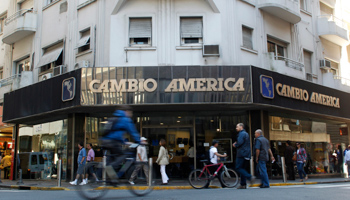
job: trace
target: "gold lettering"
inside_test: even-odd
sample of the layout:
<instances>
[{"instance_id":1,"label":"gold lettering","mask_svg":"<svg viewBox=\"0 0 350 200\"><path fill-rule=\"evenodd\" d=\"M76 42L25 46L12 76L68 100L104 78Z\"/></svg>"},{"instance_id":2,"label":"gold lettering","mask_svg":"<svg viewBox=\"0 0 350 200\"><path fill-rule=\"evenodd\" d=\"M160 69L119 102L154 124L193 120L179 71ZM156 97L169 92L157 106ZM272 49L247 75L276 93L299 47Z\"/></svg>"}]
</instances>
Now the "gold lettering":
<instances>
[{"instance_id":1,"label":"gold lettering","mask_svg":"<svg viewBox=\"0 0 350 200\"><path fill-rule=\"evenodd\" d=\"M304 101L308 101L309 99L309 95L307 91L305 90L303 90L303 97Z\"/></svg>"},{"instance_id":2,"label":"gold lettering","mask_svg":"<svg viewBox=\"0 0 350 200\"><path fill-rule=\"evenodd\" d=\"M177 87L177 83L179 79L173 79L170 84L169 84L165 90L165 92L177 92L178 91Z\"/></svg>"},{"instance_id":3,"label":"gold lettering","mask_svg":"<svg viewBox=\"0 0 350 200\"><path fill-rule=\"evenodd\" d=\"M287 96L286 89L287 86L285 85L283 85L282 90L281 92L282 96Z\"/></svg>"},{"instance_id":4,"label":"gold lettering","mask_svg":"<svg viewBox=\"0 0 350 200\"><path fill-rule=\"evenodd\" d=\"M287 90L287 96L291 98L295 98L294 87L289 87L288 85Z\"/></svg>"},{"instance_id":5,"label":"gold lettering","mask_svg":"<svg viewBox=\"0 0 350 200\"><path fill-rule=\"evenodd\" d=\"M178 79L179 81L179 90L178 90L179 92L188 91L196 91L195 86L195 80L194 78L190 78L186 84L186 80L184 79Z\"/></svg>"},{"instance_id":6,"label":"gold lettering","mask_svg":"<svg viewBox=\"0 0 350 200\"><path fill-rule=\"evenodd\" d=\"M137 92L138 90L138 83L137 79L128 79L128 88L127 92Z\"/></svg>"},{"instance_id":7,"label":"gold lettering","mask_svg":"<svg viewBox=\"0 0 350 200\"><path fill-rule=\"evenodd\" d=\"M217 88L216 88L218 81L216 79L212 78L208 78L206 79L207 81L207 91L217 91Z\"/></svg>"},{"instance_id":8,"label":"gold lettering","mask_svg":"<svg viewBox=\"0 0 350 200\"><path fill-rule=\"evenodd\" d=\"M110 92L126 92L126 81L125 79L121 79L119 82L119 85L116 79L110 81L111 84L110 88Z\"/></svg>"},{"instance_id":9,"label":"gold lettering","mask_svg":"<svg viewBox=\"0 0 350 200\"><path fill-rule=\"evenodd\" d=\"M282 96L281 89L279 88L282 88L282 84L281 83L277 83L276 86L276 90L279 95Z\"/></svg>"},{"instance_id":10,"label":"gold lettering","mask_svg":"<svg viewBox=\"0 0 350 200\"><path fill-rule=\"evenodd\" d=\"M229 82L233 82L234 83L235 82L235 78L229 78L225 80L224 85L225 89L229 91L234 91L234 90L233 86L232 89L229 85Z\"/></svg>"},{"instance_id":11,"label":"gold lettering","mask_svg":"<svg viewBox=\"0 0 350 200\"><path fill-rule=\"evenodd\" d=\"M206 83L206 79L204 78L198 78L196 79L197 85L196 91L206 91L206 88L204 86L205 81Z\"/></svg>"},{"instance_id":12,"label":"gold lettering","mask_svg":"<svg viewBox=\"0 0 350 200\"><path fill-rule=\"evenodd\" d=\"M154 79L150 78L151 79L146 79L144 83L144 87L145 91L150 92L152 92L156 90L157 88L157 83ZM151 83L153 84L153 87L151 88L148 87L148 84Z\"/></svg>"},{"instance_id":13,"label":"gold lettering","mask_svg":"<svg viewBox=\"0 0 350 200\"><path fill-rule=\"evenodd\" d=\"M92 80L89 85L89 90L90 88L91 92L96 93L101 92L103 92L98 90L100 89L95 89L94 86L96 84L100 84L101 82L102 81L98 80L94 79L96 80Z\"/></svg>"},{"instance_id":14,"label":"gold lettering","mask_svg":"<svg viewBox=\"0 0 350 200\"><path fill-rule=\"evenodd\" d=\"M224 91L223 84L223 78L218 78L219 86L217 91Z\"/></svg>"},{"instance_id":15,"label":"gold lettering","mask_svg":"<svg viewBox=\"0 0 350 200\"><path fill-rule=\"evenodd\" d=\"M233 87L233 91L245 91L244 84L244 78L239 78L236 83L235 83Z\"/></svg>"}]
</instances>

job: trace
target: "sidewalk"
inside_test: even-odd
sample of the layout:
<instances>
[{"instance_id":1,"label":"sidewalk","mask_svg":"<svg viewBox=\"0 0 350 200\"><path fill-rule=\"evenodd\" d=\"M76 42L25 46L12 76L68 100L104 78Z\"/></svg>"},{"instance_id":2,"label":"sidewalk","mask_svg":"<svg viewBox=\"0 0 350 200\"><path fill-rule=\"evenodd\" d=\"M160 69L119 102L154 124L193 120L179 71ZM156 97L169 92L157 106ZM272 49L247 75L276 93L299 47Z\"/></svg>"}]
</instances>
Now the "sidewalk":
<instances>
[{"instance_id":1,"label":"sidewalk","mask_svg":"<svg viewBox=\"0 0 350 200\"><path fill-rule=\"evenodd\" d=\"M23 180L24 184L19 186L16 181L6 180L2 179L0 184L0 188L6 188L24 190L75 190L76 186L69 185L69 182L61 181L61 187L57 187L57 180ZM299 179L292 181L288 181L287 183L283 183L283 180L270 180L270 187L277 186L303 185L316 184L339 183L349 182L350 185L350 179L344 178L312 178L305 182L299 182ZM160 185L161 181L160 179L155 181L155 185L154 190L160 190L183 189L195 189L190 186L187 180L170 180L169 184L165 186ZM212 183L210 187L213 188L221 188L219 183L216 178ZM257 179L255 184L251 187L259 187L260 183L260 179ZM127 189L127 187L121 186L113 189Z\"/></svg>"}]
</instances>

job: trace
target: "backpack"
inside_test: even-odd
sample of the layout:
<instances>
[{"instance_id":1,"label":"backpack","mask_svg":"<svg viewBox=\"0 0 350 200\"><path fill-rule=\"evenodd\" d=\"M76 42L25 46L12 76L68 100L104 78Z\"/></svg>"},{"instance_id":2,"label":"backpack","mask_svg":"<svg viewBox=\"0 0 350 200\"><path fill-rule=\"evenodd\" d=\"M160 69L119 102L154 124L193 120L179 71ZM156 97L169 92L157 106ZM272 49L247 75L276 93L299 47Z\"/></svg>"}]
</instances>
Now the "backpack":
<instances>
[{"instance_id":1,"label":"backpack","mask_svg":"<svg viewBox=\"0 0 350 200\"><path fill-rule=\"evenodd\" d=\"M115 124L116 124L119 118L120 117L112 117L110 118L109 118L107 122L100 123L100 129L99 133L100 133L99 135L103 137L107 136L112 130L112 129L114 125Z\"/></svg>"},{"instance_id":2,"label":"backpack","mask_svg":"<svg viewBox=\"0 0 350 200\"><path fill-rule=\"evenodd\" d=\"M206 156L207 164L212 164L210 154L210 149L213 147L209 147L211 148L207 151L206 152Z\"/></svg>"}]
</instances>

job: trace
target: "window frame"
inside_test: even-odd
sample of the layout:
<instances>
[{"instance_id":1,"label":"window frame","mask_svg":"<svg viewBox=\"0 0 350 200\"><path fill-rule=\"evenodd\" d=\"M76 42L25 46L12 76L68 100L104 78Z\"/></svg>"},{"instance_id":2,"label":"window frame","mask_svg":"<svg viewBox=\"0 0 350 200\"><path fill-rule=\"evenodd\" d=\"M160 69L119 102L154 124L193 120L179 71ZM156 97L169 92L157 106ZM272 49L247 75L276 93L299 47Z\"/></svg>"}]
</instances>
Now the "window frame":
<instances>
[{"instance_id":1,"label":"window frame","mask_svg":"<svg viewBox=\"0 0 350 200\"><path fill-rule=\"evenodd\" d=\"M152 46L153 42L153 34L154 16L144 15L146 16L128 16L128 26L127 30L128 44L129 47L148 47ZM130 30L131 24L132 19L149 19L151 24L150 31L150 37L132 37L130 36L131 31ZM148 44L139 44L135 43L135 39L141 39L143 38L148 38L147 43Z\"/></svg>"},{"instance_id":2,"label":"window frame","mask_svg":"<svg viewBox=\"0 0 350 200\"><path fill-rule=\"evenodd\" d=\"M91 44L92 34L91 36L92 31L91 27L88 27L79 31L79 38L78 43L76 49L77 47L77 54L85 53L86 52L90 50L91 50ZM79 47L79 42L86 37L88 37L88 39L84 45L80 45Z\"/></svg>"},{"instance_id":3,"label":"window frame","mask_svg":"<svg viewBox=\"0 0 350 200\"><path fill-rule=\"evenodd\" d=\"M267 39L267 52L272 52L272 51L269 51L269 43L275 44L274 45L274 56L276 60L276 56L277 54L277 59L279 59L278 57L288 58L288 43L282 41L277 39L272 38L268 36ZM278 55L278 47L282 47L283 49L283 53L284 55L282 56Z\"/></svg>"},{"instance_id":4,"label":"window frame","mask_svg":"<svg viewBox=\"0 0 350 200\"><path fill-rule=\"evenodd\" d=\"M16 62L15 74L20 74L24 71L31 71L31 65L30 58L28 57L23 59L22 59ZM20 70L20 65L23 65L22 70Z\"/></svg>"},{"instance_id":5,"label":"window frame","mask_svg":"<svg viewBox=\"0 0 350 200\"><path fill-rule=\"evenodd\" d=\"M0 15L0 34L2 34L4 30L5 25L5 21L7 17L7 13L6 13L2 15Z\"/></svg>"},{"instance_id":6,"label":"window frame","mask_svg":"<svg viewBox=\"0 0 350 200\"><path fill-rule=\"evenodd\" d=\"M254 37L254 29L248 26L244 25L242 25L242 47L245 48L249 49L250 50L254 50L253 35ZM244 40L245 42L244 37L244 29L246 29L250 30L250 39L251 47L245 45Z\"/></svg>"},{"instance_id":7,"label":"window frame","mask_svg":"<svg viewBox=\"0 0 350 200\"><path fill-rule=\"evenodd\" d=\"M205 43L203 41L204 35L204 16L202 15L193 15L195 16L181 15L183 16L179 16L179 32L180 42L180 46L201 46ZM185 18L201 18L201 29L202 27L201 33L202 37L182 37L182 32L181 27L182 25L181 20ZM196 43L186 43L186 39L191 40L195 39L197 40L198 38L198 42Z\"/></svg>"}]
</instances>

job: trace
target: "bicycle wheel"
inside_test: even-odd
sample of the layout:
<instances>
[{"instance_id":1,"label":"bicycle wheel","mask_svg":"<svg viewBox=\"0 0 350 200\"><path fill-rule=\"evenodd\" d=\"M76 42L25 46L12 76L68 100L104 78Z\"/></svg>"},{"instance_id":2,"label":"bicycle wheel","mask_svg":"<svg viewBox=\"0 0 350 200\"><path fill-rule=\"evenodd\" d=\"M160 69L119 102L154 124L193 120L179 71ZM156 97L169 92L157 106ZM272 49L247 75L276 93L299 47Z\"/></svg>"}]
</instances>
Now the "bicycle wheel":
<instances>
[{"instance_id":1,"label":"bicycle wheel","mask_svg":"<svg viewBox=\"0 0 350 200\"><path fill-rule=\"evenodd\" d=\"M207 173L204 170L202 174L202 170L198 169L194 169L190 174L188 179L191 186L196 189L201 189L205 187L209 184L209 181Z\"/></svg>"},{"instance_id":2,"label":"bicycle wheel","mask_svg":"<svg viewBox=\"0 0 350 200\"><path fill-rule=\"evenodd\" d=\"M149 193L153 190L154 185L154 181L152 173L153 168L152 166L152 162L150 162L150 164L137 164L136 163L135 168L130 167L132 168L130 169L135 169L130 173L134 173L134 170L138 169L140 171L136 172L135 170L136 175L133 178L132 183L130 177L127 177L130 185L129 187L129 191L133 194L139 196L143 196ZM148 180L147 179L145 172L148 173ZM148 172L147 171L148 168Z\"/></svg>"},{"instance_id":3,"label":"bicycle wheel","mask_svg":"<svg viewBox=\"0 0 350 200\"><path fill-rule=\"evenodd\" d=\"M89 180L87 184L83 185L79 185L78 192L80 196L86 199L90 199L93 200L98 199L102 197L106 194L108 190L105 186L106 181L97 181L93 178L90 180Z\"/></svg>"},{"instance_id":4,"label":"bicycle wheel","mask_svg":"<svg viewBox=\"0 0 350 200\"><path fill-rule=\"evenodd\" d=\"M221 183L226 187L231 188L235 187L238 183L239 177L238 179L238 174L232 169L227 169L227 171L223 170L221 174L220 173L221 179Z\"/></svg>"}]
</instances>

